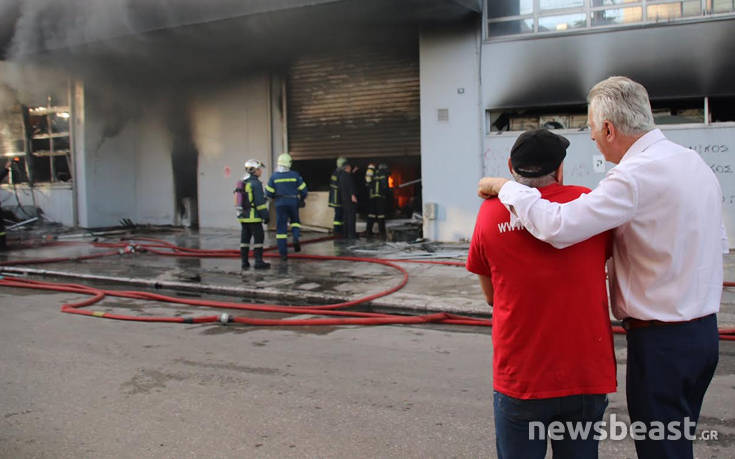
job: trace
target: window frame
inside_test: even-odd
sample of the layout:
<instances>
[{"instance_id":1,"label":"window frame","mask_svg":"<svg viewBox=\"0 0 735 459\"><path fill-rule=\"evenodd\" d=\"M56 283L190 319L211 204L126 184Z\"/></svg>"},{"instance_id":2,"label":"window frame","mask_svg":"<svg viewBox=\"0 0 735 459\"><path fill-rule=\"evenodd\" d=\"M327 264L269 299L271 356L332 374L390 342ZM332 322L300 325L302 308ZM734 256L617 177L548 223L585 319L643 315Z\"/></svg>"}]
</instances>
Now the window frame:
<instances>
[{"instance_id":1,"label":"window frame","mask_svg":"<svg viewBox=\"0 0 735 459\"><path fill-rule=\"evenodd\" d=\"M690 16L684 16L665 19L651 20L648 16L648 6L682 4L693 0L641 0L609 5L593 6L593 0L583 0L583 6L549 9L541 10L540 5L540 0L533 0L532 12L528 14L522 14L492 18L488 18L488 2L494 0L483 0L483 34L485 42L504 41L551 36L596 32L604 30L634 28L656 25L663 25L716 20L735 16L735 3L733 3L732 10L723 12L713 12L713 0L698 0L700 4L699 14ZM621 24L592 25L592 17L595 12L610 10L620 10L627 8L641 8L641 21ZM585 26L566 30L539 31L539 18L577 14L585 14ZM523 21L531 19L532 31L501 35L491 36L491 24L508 23L515 21Z\"/></svg>"}]
</instances>

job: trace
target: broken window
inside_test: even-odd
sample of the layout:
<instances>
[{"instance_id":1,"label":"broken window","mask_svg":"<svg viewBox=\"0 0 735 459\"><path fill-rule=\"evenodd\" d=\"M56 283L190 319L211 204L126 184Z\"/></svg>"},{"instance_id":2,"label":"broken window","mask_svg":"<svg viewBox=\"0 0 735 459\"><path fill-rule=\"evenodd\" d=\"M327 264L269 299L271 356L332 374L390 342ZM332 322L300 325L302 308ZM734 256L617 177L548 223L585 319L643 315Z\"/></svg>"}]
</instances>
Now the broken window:
<instances>
[{"instance_id":1,"label":"broken window","mask_svg":"<svg viewBox=\"0 0 735 459\"><path fill-rule=\"evenodd\" d=\"M522 131L541 128L552 129L574 129L579 130L587 128L587 105L574 105L572 106L554 107L486 110L486 133L496 133L504 131ZM714 97L710 98L697 98L652 100L651 105L656 125L716 123L735 121L735 97Z\"/></svg>"},{"instance_id":2,"label":"broken window","mask_svg":"<svg viewBox=\"0 0 735 459\"><path fill-rule=\"evenodd\" d=\"M8 180L15 184L20 183L41 183L68 182L71 178L71 150L70 127L71 115L68 105L56 105L50 96L45 106L34 106L18 105L6 111L0 119L0 155L13 161Z\"/></svg>"},{"instance_id":3,"label":"broken window","mask_svg":"<svg viewBox=\"0 0 735 459\"><path fill-rule=\"evenodd\" d=\"M486 133L506 131L522 131L541 128L552 129L584 129L587 124L586 105L574 105L562 107L529 108L502 110L487 110L486 115Z\"/></svg>"}]
</instances>

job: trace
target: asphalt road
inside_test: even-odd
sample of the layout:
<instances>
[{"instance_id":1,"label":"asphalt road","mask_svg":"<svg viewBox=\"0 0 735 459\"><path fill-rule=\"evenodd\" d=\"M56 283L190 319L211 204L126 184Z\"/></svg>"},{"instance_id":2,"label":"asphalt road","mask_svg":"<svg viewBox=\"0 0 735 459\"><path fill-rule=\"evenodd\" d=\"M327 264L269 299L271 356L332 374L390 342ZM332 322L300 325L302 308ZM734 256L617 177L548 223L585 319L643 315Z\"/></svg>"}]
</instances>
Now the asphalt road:
<instances>
[{"instance_id":1,"label":"asphalt road","mask_svg":"<svg viewBox=\"0 0 735 459\"><path fill-rule=\"evenodd\" d=\"M144 324L60 314L60 303L80 298L76 295L47 293L15 289L0 290L0 457L142 458L151 457L495 457L490 361L492 357L489 329L432 326L316 327L294 329L212 325ZM735 457L735 343L722 343L721 364L705 403L699 430L718 430L718 440L695 442L696 457ZM616 339L620 383L618 393L612 396L608 412L627 420L623 393L625 350L622 337ZM634 457L632 440L604 441L600 447L601 457ZM150 304L133 301L107 300L106 306L119 310L149 311Z\"/></svg>"}]
</instances>

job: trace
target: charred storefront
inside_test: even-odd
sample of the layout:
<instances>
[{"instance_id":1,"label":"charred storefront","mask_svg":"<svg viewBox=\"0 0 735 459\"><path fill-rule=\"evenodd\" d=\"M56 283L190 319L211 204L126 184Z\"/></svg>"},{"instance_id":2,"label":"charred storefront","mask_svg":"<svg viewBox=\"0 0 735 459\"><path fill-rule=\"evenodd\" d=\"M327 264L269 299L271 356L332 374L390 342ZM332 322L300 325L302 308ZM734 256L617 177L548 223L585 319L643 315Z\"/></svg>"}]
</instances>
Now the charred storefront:
<instances>
[{"instance_id":1,"label":"charred storefront","mask_svg":"<svg viewBox=\"0 0 735 459\"><path fill-rule=\"evenodd\" d=\"M325 191L337 157L348 156L358 167L358 183L370 163L388 165L393 194L391 215L408 217L422 210L422 152L420 44L422 29L453 24L478 25L481 9L479 0L378 0L370 3L356 0L275 0L268 2L212 2L205 11L195 1L153 2L118 0L103 4L10 1L3 5L0 38L5 63L24 69L8 85L15 94L13 126L3 127L3 153L19 160L14 182L24 181L34 197L41 181L54 186L45 196L58 195L61 188L67 192L64 223L90 227L114 226L122 221L212 227L235 227L236 221L232 216L231 189L248 157L262 161L272 173L277 155L289 151L314 194L306 204L318 214L327 211ZM28 64L58 72L63 92L38 91L28 81Z\"/></svg>"}]
</instances>

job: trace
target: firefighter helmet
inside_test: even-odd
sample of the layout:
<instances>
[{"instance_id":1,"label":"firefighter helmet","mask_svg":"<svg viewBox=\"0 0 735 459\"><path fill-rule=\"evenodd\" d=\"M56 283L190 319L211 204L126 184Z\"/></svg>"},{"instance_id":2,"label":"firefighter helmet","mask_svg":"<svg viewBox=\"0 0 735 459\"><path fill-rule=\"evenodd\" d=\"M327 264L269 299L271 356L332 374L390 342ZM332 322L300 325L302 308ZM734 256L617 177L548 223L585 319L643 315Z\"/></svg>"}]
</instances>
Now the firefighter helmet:
<instances>
[{"instance_id":1,"label":"firefighter helmet","mask_svg":"<svg viewBox=\"0 0 735 459\"><path fill-rule=\"evenodd\" d=\"M375 165L371 163L367 166L367 169L365 173L365 179L366 183L371 183L374 175L375 169Z\"/></svg>"},{"instance_id":2,"label":"firefighter helmet","mask_svg":"<svg viewBox=\"0 0 735 459\"><path fill-rule=\"evenodd\" d=\"M263 163L257 160L253 159L250 159L245 162L244 166L245 170L248 174L253 174L255 173L257 169L265 167Z\"/></svg>"},{"instance_id":3,"label":"firefighter helmet","mask_svg":"<svg viewBox=\"0 0 735 459\"><path fill-rule=\"evenodd\" d=\"M337 158L336 163L337 167L340 168L347 162L347 160L346 158L341 156Z\"/></svg>"},{"instance_id":4,"label":"firefighter helmet","mask_svg":"<svg viewBox=\"0 0 735 459\"><path fill-rule=\"evenodd\" d=\"M288 153L284 153L280 155L279 154L277 161L278 166L282 166L288 168L290 168L292 163L292 158Z\"/></svg>"}]
</instances>

